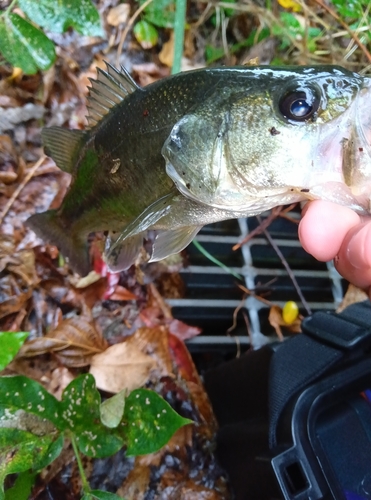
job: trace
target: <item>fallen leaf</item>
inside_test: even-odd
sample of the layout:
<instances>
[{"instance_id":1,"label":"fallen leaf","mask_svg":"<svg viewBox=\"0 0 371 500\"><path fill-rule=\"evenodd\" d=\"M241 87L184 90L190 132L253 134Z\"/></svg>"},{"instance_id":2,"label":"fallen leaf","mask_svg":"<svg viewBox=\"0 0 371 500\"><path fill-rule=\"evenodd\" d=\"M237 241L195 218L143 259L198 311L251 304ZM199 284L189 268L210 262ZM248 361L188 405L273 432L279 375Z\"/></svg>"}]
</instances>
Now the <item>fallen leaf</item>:
<instances>
[{"instance_id":1,"label":"fallen leaf","mask_svg":"<svg viewBox=\"0 0 371 500\"><path fill-rule=\"evenodd\" d=\"M171 353L169 349L169 339L168 328L164 326L149 327L151 328L145 327L139 328L136 332L127 339L127 343L134 346L141 352L151 357L151 359L155 362L159 377L168 375L173 373L173 366L171 357Z\"/></svg>"},{"instance_id":2,"label":"fallen leaf","mask_svg":"<svg viewBox=\"0 0 371 500\"><path fill-rule=\"evenodd\" d=\"M190 339L202 333L202 329L197 327L188 325L177 319L173 319L169 325L169 332L174 335L175 335L182 340Z\"/></svg>"},{"instance_id":3,"label":"fallen leaf","mask_svg":"<svg viewBox=\"0 0 371 500\"><path fill-rule=\"evenodd\" d=\"M137 296L125 288L118 284L115 288L113 293L107 297L111 300L122 301L137 300L138 298Z\"/></svg>"},{"instance_id":4,"label":"fallen leaf","mask_svg":"<svg viewBox=\"0 0 371 500\"><path fill-rule=\"evenodd\" d=\"M101 279L101 275L94 271L92 271L86 276L78 279L74 286L78 289L81 288L85 288Z\"/></svg>"},{"instance_id":5,"label":"fallen leaf","mask_svg":"<svg viewBox=\"0 0 371 500\"><path fill-rule=\"evenodd\" d=\"M286 327L284 328L290 331L290 332L297 333L301 332L301 325L302 317L300 314L295 321L288 325L284 320L282 314L282 308L276 305L271 306L268 318L270 324L275 330L278 337L281 341L284 339L281 327Z\"/></svg>"},{"instance_id":6,"label":"fallen leaf","mask_svg":"<svg viewBox=\"0 0 371 500\"><path fill-rule=\"evenodd\" d=\"M158 56L161 63L165 65L165 66L172 67L173 63L174 55L174 33L172 30L169 40L163 44L163 46Z\"/></svg>"},{"instance_id":7,"label":"fallen leaf","mask_svg":"<svg viewBox=\"0 0 371 500\"><path fill-rule=\"evenodd\" d=\"M125 389L129 392L141 387L147 382L151 371L155 366L155 362L150 356L143 354L133 343L123 342L111 346L102 353L92 357L91 364L89 372L95 377L97 388L113 393L117 393Z\"/></svg>"},{"instance_id":8,"label":"fallen leaf","mask_svg":"<svg viewBox=\"0 0 371 500\"><path fill-rule=\"evenodd\" d=\"M107 346L107 342L97 330L91 322L81 317L74 317L62 321L52 332L45 336L36 338L25 343L20 350L18 356L21 357L31 357L49 352L53 352L64 366L69 367L81 367L90 364L92 357L96 354L105 350Z\"/></svg>"},{"instance_id":9,"label":"fallen leaf","mask_svg":"<svg viewBox=\"0 0 371 500\"><path fill-rule=\"evenodd\" d=\"M126 23L130 14L130 4L128 3L121 3L115 7L111 8L107 15L107 21L111 26L115 26L115 27L122 23Z\"/></svg>"},{"instance_id":10,"label":"fallen leaf","mask_svg":"<svg viewBox=\"0 0 371 500\"><path fill-rule=\"evenodd\" d=\"M339 313L343 311L348 306L368 299L368 296L366 292L362 290L351 284L349 284L347 290L343 299L336 312Z\"/></svg>"},{"instance_id":11,"label":"fallen leaf","mask_svg":"<svg viewBox=\"0 0 371 500\"><path fill-rule=\"evenodd\" d=\"M63 391L74 378L73 374L65 367L58 367L51 372L51 377L45 387L51 394L59 400L61 400Z\"/></svg>"}]
</instances>

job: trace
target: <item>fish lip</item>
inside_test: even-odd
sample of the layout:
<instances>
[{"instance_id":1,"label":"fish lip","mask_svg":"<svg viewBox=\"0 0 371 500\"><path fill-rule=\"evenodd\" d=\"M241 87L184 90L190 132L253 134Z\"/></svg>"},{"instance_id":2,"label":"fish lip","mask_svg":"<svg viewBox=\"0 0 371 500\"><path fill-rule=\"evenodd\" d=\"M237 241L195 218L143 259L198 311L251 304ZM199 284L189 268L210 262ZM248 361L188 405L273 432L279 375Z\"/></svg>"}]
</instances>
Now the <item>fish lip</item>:
<instances>
[{"instance_id":1,"label":"fish lip","mask_svg":"<svg viewBox=\"0 0 371 500\"><path fill-rule=\"evenodd\" d=\"M366 100L371 100L371 78L367 78L365 83L368 83L360 91L357 96L355 106L356 106L355 117L355 129L356 133L364 144L369 157L371 158L371 109L368 118L368 123L365 123L365 119L362 116L363 106L367 105L366 104ZM368 138L366 131L368 125Z\"/></svg>"}]
</instances>

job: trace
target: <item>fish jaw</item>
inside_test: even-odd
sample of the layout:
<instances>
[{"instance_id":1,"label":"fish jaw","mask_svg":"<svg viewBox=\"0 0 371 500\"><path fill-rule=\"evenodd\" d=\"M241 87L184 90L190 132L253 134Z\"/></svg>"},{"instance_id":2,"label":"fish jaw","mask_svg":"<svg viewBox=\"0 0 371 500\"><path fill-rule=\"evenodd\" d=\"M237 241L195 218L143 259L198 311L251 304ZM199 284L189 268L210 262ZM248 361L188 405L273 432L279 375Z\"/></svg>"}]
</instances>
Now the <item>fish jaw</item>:
<instances>
[{"instance_id":1,"label":"fish jaw","mask_svg":"<svg viewBox=\"0 0 371 500\"><path fill-rule=\"evenodd\" d=\"M366 208L368 212L371 212L370 195L371 197L371 79L365 79L365 87L360 91L354 106L354 117L349 139L344 151L343 172L345 180L355 198Z\"/></svg>"}]
</instances>

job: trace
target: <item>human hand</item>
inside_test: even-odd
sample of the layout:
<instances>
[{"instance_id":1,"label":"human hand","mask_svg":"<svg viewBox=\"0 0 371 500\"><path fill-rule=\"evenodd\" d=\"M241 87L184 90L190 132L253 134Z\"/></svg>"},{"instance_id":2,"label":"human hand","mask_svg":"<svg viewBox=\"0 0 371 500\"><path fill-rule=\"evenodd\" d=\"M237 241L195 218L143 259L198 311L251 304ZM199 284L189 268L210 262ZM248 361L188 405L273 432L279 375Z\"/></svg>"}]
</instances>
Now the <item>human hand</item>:
<instances>
[{"instance_id":1,"label":"human hand","mask_svg":"<svg viewBox=\"0 0 371 500\"><path fill-rule=\"evenodd\" d=\"M360 216L349 208L343 207L330 202L316 200L307 204L303 210L303 217L299 225L299 238L304 249L320 261L326 261L334 259L335 267L343 277L358 287L367 290L370 295L371 285L371 217Z\"/></svg>"}]
</instances>

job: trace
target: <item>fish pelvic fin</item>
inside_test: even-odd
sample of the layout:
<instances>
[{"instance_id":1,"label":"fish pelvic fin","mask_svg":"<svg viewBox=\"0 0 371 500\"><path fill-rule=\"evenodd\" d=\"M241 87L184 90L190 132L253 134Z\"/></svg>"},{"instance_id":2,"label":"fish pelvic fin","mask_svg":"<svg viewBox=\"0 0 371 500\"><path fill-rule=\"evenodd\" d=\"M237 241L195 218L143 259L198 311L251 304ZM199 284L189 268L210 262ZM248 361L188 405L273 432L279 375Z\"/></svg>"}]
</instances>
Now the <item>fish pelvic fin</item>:
<instances>
[{"instance_id":1,"label":"fish pelvic fin","mask_svg":"<svg viewBox=\"0 0 371 500\"><path fill-rule=\"evenodd\" d=\"M87 275L90 271L90 261L88 247L86 241L81 237L72 237L70 233L70 228L64 228L56 210L50 210L43 213L33 215L26 221L26 225L31 229L41 238L47 242L54 244L61 250L62 255L68 258L70 267L82 276Z\"/></svg>"},{"instance_id":2,"label":"fish pelvic fin","mask_svg":"<svg viewBox=\"0 0 371 500\"><path fill-rule=\"evenodd\" d=\"M58 167L65 172L72 173L75 162L76 153L84 141L85 137L85 133L80 130L71 130L58 127L51 127L42 129L42 137L45 153L53 159Z\"/></svg>"},{"instance_id":3,"label":"fish pelvic fin","mask_svg":"<svg viewBox=\"0 0 371 500\"><path fill-rule=\"evenodd\" d=\"M164 259L170 255L178 253L188 246L203 226L188 226L174 229L159 231L155 239L152 250L152 254L149 262L155 262Z\"/></svg>"},{"instance_id":4,"label":"fish pelvic fin","mask_svg":"<svg viewBox=\"0 0 371 500\"><path fill-rule=\"evenodd\" d=\"M97 69L97 79L90 79L91 85L89 89L88 104L87 102L88 113L87 120L88 118L89 129L96 125L109 111L113 107L118 104L123 100L131 93L141 89L132 78L126 69L122 67L120 71L115 68L106 61L106 71L100 68Z\"/></svg>"},{"instance_id":5,"label":"fish pelvic fin","mask_svg":"<svg viewBox=\"0 0 371 500\"><path fill-rule=\"evenodd\" d=\"M171 192L157 200L148 207L135 219L129 224L125 228L118 236L113 238L109 237L106 242L104 257L105 262L111 270L120 271L128 268L135 260L143 244L143 239L146 235L148 230L153 226L163 217L169 212L174 201L178 194L174 187Z\"/></svg>"},{"instance_id":6,"label":"fish pelvic fin","mask_svg":"<svg viewBox=\"0 0 371 500\"><path fill-rule=\"evenodd\" d=\"M143 239L145 233L140 233L133 236L129 237L125 240L124 244L118 245L109 253L108 259L106 254L103 259L106 261L107 265L111 272L119 272L130 268L135 261L143 245ZM113 242L111 237L108 237L106 243L106 247L110 247Z\"/></svg>"}]
</instances>

